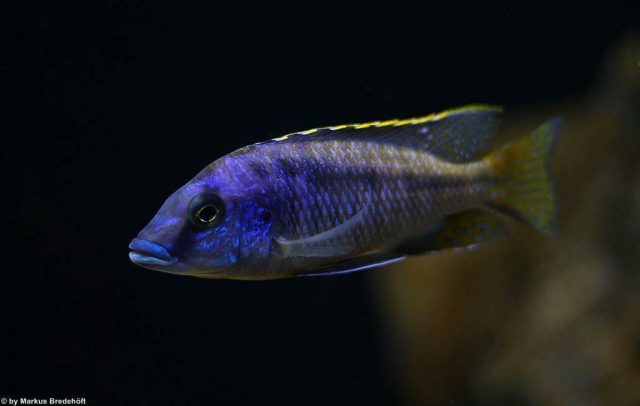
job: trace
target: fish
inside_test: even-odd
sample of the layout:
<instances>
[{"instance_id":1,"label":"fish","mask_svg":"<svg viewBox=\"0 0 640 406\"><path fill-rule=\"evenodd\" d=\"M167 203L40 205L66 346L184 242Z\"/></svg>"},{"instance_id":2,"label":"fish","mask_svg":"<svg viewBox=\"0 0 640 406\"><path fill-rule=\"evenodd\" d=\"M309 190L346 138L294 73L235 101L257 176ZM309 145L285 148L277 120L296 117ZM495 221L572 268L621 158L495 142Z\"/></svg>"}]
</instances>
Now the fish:
<instances>
[{"instance_id":1,"label":"fish","mask_svg":"<svg viewBox=\"0 0 640 406\"><path fill-rule=\"evenodd\" d=\"M264 280L295 277L337 275L381 267L411 256L470 250L487 243L503 239L513 232L512 223L524 223L548 235L553 235L557 221L557 207L551 166L553 152L562 124L562 117L552 118L530 133L491 151L486 151L488 142L498 129L503 113L501 106L474 104L420 117L316 128L287 135L241 148L214 161L168 198L152 219L129 245L129 258L135 264L156 271L212 279Z\"/></svg>"}]
</instances>

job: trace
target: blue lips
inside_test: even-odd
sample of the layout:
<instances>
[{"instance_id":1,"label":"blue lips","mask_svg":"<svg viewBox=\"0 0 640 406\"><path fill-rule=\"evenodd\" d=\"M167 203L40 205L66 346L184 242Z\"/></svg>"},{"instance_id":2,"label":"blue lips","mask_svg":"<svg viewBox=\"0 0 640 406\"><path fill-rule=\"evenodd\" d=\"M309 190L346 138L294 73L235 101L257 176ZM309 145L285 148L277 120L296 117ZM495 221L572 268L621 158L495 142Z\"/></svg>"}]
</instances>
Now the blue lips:
<instances>
[{"instance_id":1,"label":"blue lips","mask_svg":"<svg viewBox=\"0 0 640 406\"><path fill-rule=\"evenodd\" d=\"M130 243L129 248L132 250L129 254L129 258L136 264L143 266L154 265L165 266L174 264L177 262L177 258L171 255L171 253L165 248L159 244L149 241L136 238Z\"/></svg>"}]
</instances>

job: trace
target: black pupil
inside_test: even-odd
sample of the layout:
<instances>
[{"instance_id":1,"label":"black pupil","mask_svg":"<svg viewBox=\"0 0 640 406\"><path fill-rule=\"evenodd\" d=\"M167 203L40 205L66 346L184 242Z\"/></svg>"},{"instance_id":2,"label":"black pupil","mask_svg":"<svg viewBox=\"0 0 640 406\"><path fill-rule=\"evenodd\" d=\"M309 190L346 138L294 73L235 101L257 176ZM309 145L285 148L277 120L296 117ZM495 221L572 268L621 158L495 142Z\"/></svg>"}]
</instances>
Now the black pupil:
<instances>
[{"instance_id":1,"label":"black pupil","mask_svg":"<svg viewBox=\"0 0 640 406\"><path fill-rule=\"evenodd\" d=\"M213 221L217 216L219 212L219 210L213 205L209 204L204 206L198 211L197 216L200 221L204 223L209 223Z\"/></svg>"}]
</instances>

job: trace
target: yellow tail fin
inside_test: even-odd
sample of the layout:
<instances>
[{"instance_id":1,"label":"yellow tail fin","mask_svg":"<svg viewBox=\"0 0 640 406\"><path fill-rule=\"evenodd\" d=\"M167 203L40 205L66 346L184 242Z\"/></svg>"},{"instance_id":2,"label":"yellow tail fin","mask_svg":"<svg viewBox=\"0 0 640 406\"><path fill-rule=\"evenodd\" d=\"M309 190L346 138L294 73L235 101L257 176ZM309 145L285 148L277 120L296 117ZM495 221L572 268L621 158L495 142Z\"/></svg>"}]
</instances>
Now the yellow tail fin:
<instances>
[{"instance_id":1,"label":"yellow tail fin","mask_svg":"<svg viewBox=\"0 0 640 406\"><path fill-rule=\"evenodd\" d=\"M551 234L555 231L556 213L556 202L551 171L551 160L553 148L563 122L560 116L550 120L524 138L507 144L488 156L489 163L496 180L496 189L489 204L507 213L547 234Z\"/></svg>"}]
</instances>

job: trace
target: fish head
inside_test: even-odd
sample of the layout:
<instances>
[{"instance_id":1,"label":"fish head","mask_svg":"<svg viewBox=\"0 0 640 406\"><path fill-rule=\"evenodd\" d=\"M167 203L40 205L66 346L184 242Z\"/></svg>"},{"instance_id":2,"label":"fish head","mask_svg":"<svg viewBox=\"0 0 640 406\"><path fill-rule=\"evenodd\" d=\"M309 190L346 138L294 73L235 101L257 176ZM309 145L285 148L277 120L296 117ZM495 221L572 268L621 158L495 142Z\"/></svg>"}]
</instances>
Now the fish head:
<instances>
[{"instance_id":1,"label":"fish head","mask_svg":"<svg viewBox=\"0 0 640 406\"><path fill-rule=\"evenodd\" d=\"M215 162L169 197L153 218L130 244L130 259L136 264L149 269L170 273L208 278L252 279L251 275L260 271L260 266L266 266L272 247L272 220L271 211L265 201L264 183L250 177L250 171L245 172L238 162L219 164Z\"/></svg>"}]
</instances>

